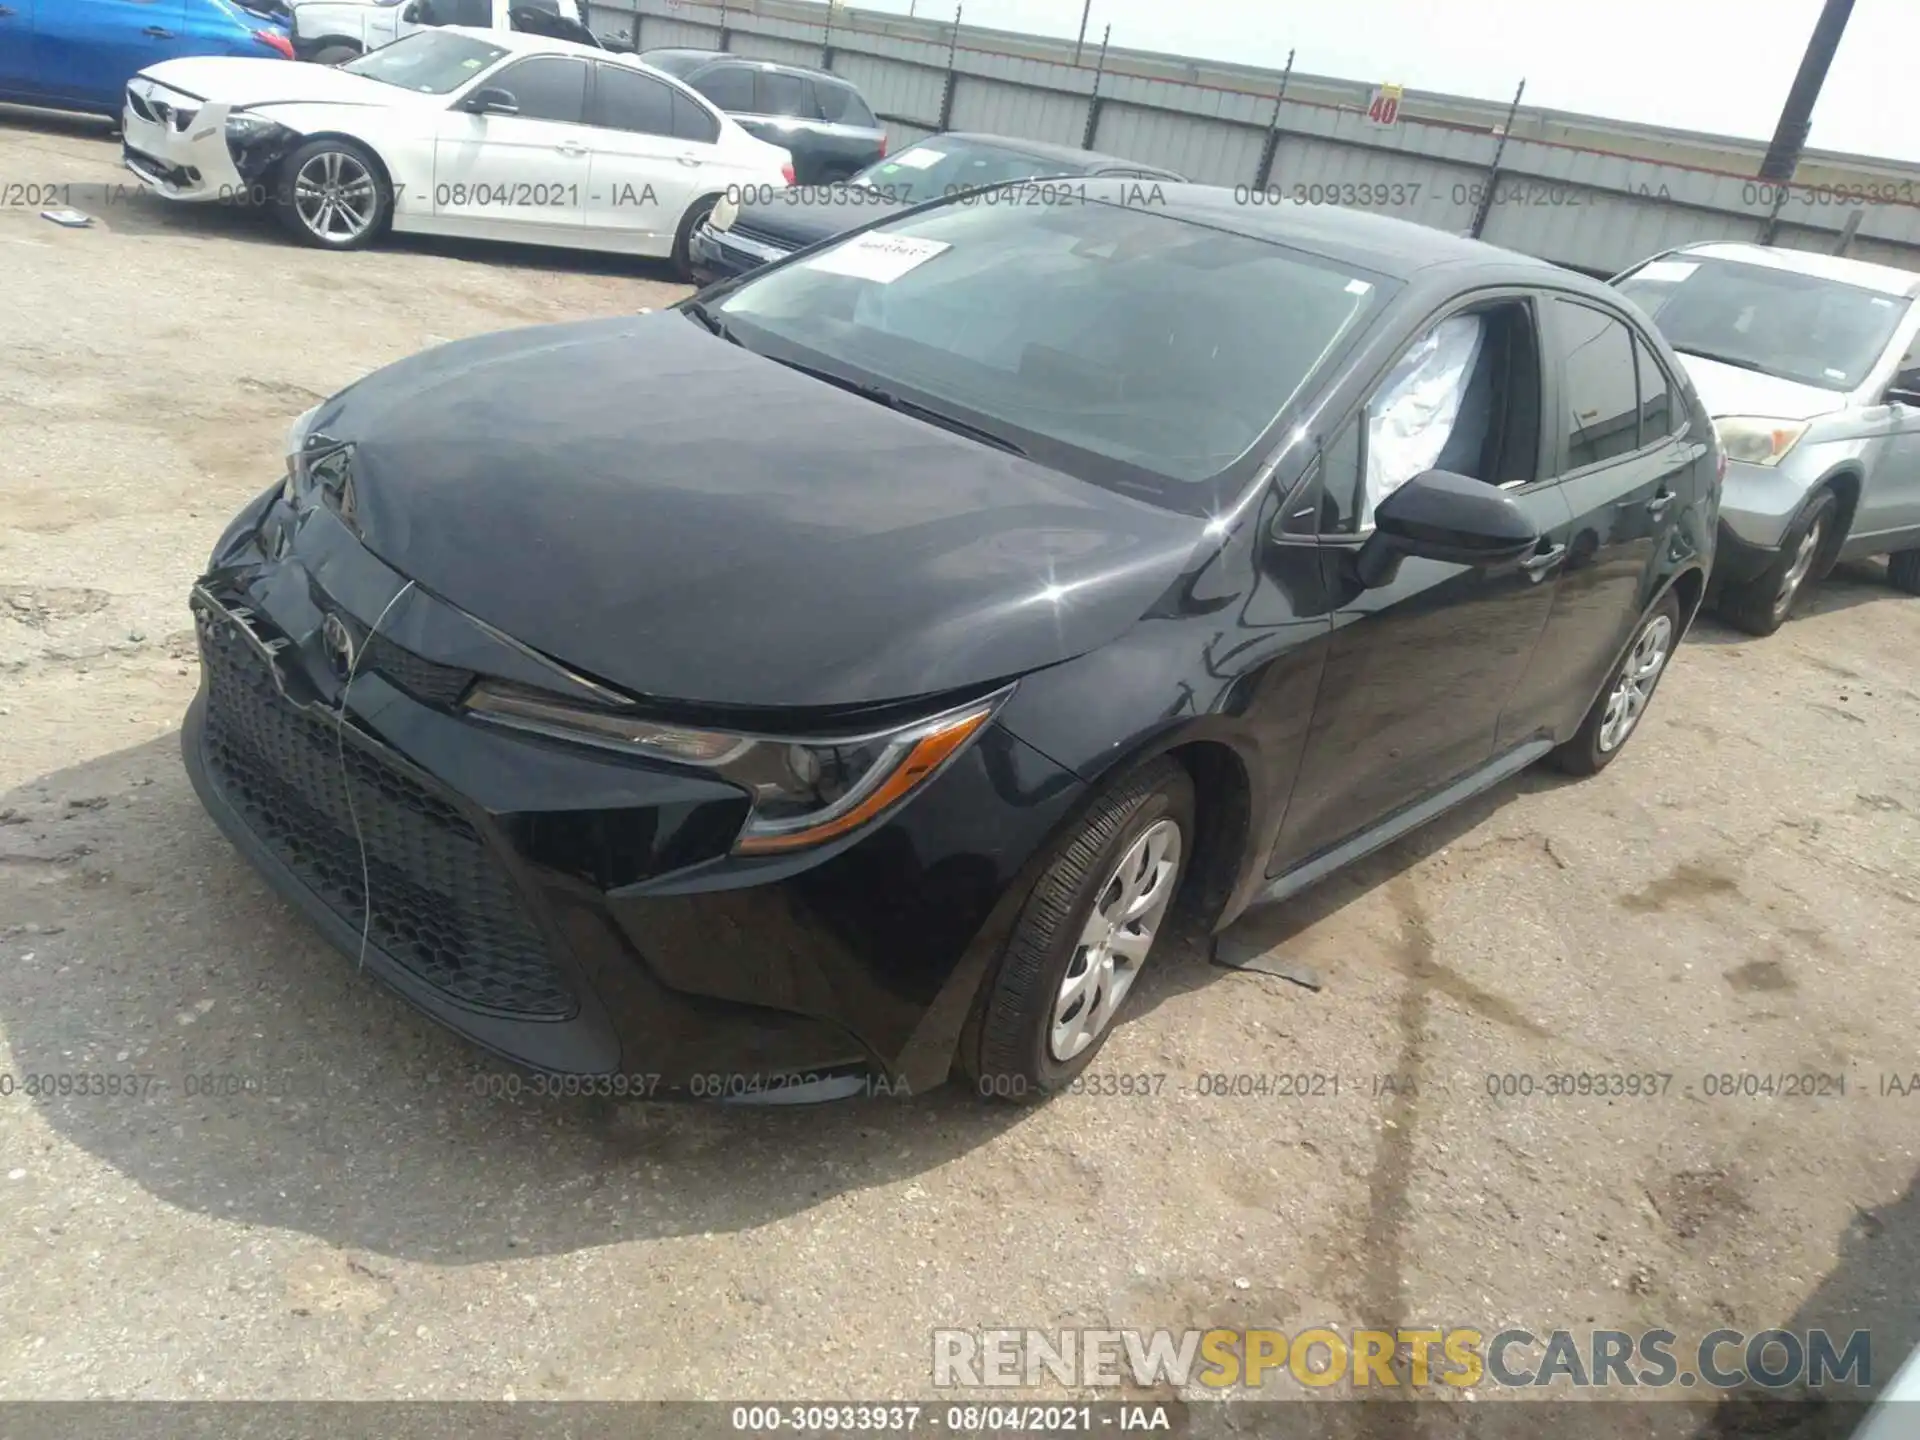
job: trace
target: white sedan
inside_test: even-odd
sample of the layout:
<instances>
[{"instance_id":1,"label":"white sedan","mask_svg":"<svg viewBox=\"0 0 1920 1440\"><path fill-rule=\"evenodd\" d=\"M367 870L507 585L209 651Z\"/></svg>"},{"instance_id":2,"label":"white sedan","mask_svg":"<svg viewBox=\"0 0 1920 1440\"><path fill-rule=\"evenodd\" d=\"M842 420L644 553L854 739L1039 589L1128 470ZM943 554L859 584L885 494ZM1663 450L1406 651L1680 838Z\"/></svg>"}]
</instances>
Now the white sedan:
<instances>
[{"instance_id":1,"label":"white sedan","mask_svg":"<svg viewBox=\"0 0 1920 1440\"><path fill-rule=\"evenodd\" d=\"M757 139L687 86L631 57L525 33L441 28L417 33L337 67L208 56L163 62L140 72L128 83L123 120L124 164L153 192L178 201L242 200L270 204L297 239L324 248L349 249L368 244L388 229L667 256L684 270L688 237L715 201L732 187L792 185L790 153Z\"/></svg>"}]
</instances>

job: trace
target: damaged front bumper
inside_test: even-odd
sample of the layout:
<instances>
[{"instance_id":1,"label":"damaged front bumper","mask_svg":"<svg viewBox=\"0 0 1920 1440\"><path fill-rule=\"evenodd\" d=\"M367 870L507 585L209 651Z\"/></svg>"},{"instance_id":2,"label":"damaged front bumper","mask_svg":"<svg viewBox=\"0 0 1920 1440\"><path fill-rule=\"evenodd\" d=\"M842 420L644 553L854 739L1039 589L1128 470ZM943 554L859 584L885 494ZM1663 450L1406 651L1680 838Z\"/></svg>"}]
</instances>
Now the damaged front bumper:
<instances>
[{"instance_id":1,"label":"damaged front bumper","mask_svg":"<svg viewBox=\"0 0 1920 1440\"><path fill-rule=\"evenodd\" d=\"M205 807L242 853L334 943L430 1015L505 1058L543 1073L618 1077L621 1093L769 1101L829 1098L875 1087L916 1093L942 1081L976 989L1017 909L1020 871L1076 799L1079 783L997 726L895 816L847 842L781 858L745 859L729 852L748 810L746 793L704 772L507 732L464 717L459 699L482 674L555 688L583 681L414 585L373 555L327 505L299 513L275 489L234 522L193 598L203 677L182 734L186 766Z\"/></svg>"},{"instance_id":2,"label":"damaged front bumper","mask_svg":"<svg viewBox=\"0 0 1920 1440\"><path fill-rule=\"evenodd\" d=\"M128 82L122 116L123 164L148 190L178 201L234 201L260 204L269 198L268 181L275 166L303 137L277 124L254 121L229 124L236 112L227 104L205 102L201 97L170 87L142 74Z\"/></svg>"}]
</instances>

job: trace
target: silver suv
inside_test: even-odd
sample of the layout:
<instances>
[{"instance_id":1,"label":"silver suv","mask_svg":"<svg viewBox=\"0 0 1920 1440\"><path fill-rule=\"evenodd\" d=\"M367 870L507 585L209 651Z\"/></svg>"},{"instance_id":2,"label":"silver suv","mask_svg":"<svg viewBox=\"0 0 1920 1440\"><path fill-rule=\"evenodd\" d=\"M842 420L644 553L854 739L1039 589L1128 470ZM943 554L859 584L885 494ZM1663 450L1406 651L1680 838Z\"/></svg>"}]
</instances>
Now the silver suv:
<instances>
[{"instance_id":1,"label":"silver suv","mask_svg":"<svg viewBox=\"0 0 1920 1440\"><path fill-rule=\"evenodd\" d=\"M1703 243L1660 254L1617 277L1613 283L1647 312L1680 357L1712 415L1728 458L1713 584L1717 612L1751 634L1770 635L1787 620L1807 581L1820 578L1838 561L1887 554L1891 584L1920 595L1920 304L1920 274L1835 256L1740 243Z\"/></svg>"}]
</instances>

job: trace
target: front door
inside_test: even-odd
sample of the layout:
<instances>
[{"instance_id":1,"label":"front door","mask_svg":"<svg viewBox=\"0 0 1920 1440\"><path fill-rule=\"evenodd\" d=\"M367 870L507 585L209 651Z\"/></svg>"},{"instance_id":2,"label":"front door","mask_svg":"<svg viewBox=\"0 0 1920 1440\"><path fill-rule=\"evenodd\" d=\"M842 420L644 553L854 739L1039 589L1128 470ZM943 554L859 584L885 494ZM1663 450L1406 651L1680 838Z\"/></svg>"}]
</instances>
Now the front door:
<instances>
[{"instance_id":1,"label":"front door","mask_svg":"<svg viewBox=\"0 0 1920 1440\"><path fill-rule=\"evenodd\" d=\"M1920 406L1909 400L1890 400L1877 374L1874 383L1880 386L1880 400L1863 412L1863 419L1880 437L1870 445L1868 476L1851 529L1851 534L1864 542L1857 554L1872 554L1884 549L1920 548ZM1893 375L1912 374L1920 365L1920 336L1910 341L1886 383L1891 384ZM1910 330L1914 323L1911 317L1906 323Z\"/></svg>"},{"instance_id":2,"label":"front door","mask_svg":"<svg viewBox=\"0 0 1920 1440\"><path fill-rule=\"evenodd\" d=\"M1555 297L1546 302L1550 353L1559 357L1556 486L1564 495L1573 517L1573 533L1559 591L1538 654L1500 723L1501 744L1518 744L1538 734L1567 735L1578 726L1654 597L1679 513L1693 492L1689 474L1701 455L1702 440L1685 433L1686 410L1672 379L1619 315L1583 301Z\"/></svg>"},{"instance_id":3,"label":"front door","mask_svg":"<svg viewBox=\"0 0 1920 1440\"><path fill-rule=\"evenodd\" d=\"M120 114L126 82L139 71L180 54L185 27L185 0L39 0L35 7L34 61L40 76L40 88L50 99Z\"/></svg>"},{"instance_id":4,"label":"front door","mask_svg":"<svg viewBox=\"0 0 1920 1440\"><path fill-rule=\"evenodd\" d=\"M1439 325L1402 361L1322 456L1328 494L1321 519L1322 553L1336 601L1333 636L1293 797L1267 872L1278 875L1488 764L1495 757L1498 720L1532 657L1554 599L1573 520L1557 486L1537 484L1543 468L1541 354L1534 308L1526 299L1499 299ZM1350 578L1352 556L1371 529L1371 506L1394 487L1424 469L1445 469L1512 489L1542 537L1534 552L1518 564L1484 569L1411 558L1385 586L1366 589ZM1478 340L1464 337L1466 318L1480 325Z\"/></svg>"},{"instance_id":5,"label":"front door","mask_svg":"<svg viewBox=\"0 0 1920 1440\"><path fill-rule=\"evenodd\" d=\"M435 145L433 212L443 227L479 237L530 242L568 243L576 240L583 225L590 170L590 131L585 124L589 75L588 62L571 56L537 55L516 62L488 77L484 88L508 92L518 109L516 114L475 114L456 107L440 116Z\"/></svg>"}]
</instances>

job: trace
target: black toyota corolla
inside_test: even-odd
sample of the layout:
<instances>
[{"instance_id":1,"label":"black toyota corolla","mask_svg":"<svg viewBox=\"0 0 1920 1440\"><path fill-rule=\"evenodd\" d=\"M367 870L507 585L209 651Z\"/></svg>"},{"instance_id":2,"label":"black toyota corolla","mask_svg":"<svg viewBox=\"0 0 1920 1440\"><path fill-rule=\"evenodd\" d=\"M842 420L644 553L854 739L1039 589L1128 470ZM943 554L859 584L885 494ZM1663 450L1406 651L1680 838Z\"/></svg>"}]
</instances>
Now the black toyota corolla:
<instances>
[{"instance_id":1,"label":"black toyota corolla","mask_svg":"<svg viewBox=\"0 0 1920 1440\"><path fill-rule=\"evenodd\" d=\"M1641 315L1596 281L1429 229L1352 211L1241 206L1224 190L1107 181L1053 207L935 203L660 313L492 334L431 350L366 377L301 419L283 479L234 520L194 592L204 677L184 730L185 761L204 804L238 848L336 943L439 1020L513 1061L642 1093L799 1099L934 1086L956 1070L1015 1098L1055 1092L1091 1061L1174 913L1217 930L1254 903L1285 896L1541 758L1590 774L1620 753L1695 611L1711 559L1721 452L1682 368Z\"/></svg>"}]
</instances>

